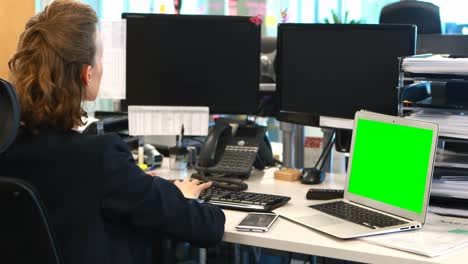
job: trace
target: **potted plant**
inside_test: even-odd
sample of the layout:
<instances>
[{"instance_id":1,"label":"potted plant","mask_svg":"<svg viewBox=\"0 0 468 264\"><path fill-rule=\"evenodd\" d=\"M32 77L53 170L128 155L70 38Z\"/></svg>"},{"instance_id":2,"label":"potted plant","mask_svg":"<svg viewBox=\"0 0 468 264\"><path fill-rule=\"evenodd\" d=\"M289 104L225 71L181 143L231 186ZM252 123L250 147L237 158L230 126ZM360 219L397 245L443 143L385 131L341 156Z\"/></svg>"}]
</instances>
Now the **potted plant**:
<instances>
[{"instance_id":1,"label":"potted plant","mask_svg":"<svg viewBox=\"0 0 468 264\"><path fill-rule=\"evenodd\" d=\"M348 22L348 19L349 11L346 11L343 19L340 18L332 8L331 13L331 15L332 19L326 18L324 19L324 23L330 24L334 23L335 24L359 24L362 22L359 20L355 20L353 19Z\"/></svg>"}]
</instances>

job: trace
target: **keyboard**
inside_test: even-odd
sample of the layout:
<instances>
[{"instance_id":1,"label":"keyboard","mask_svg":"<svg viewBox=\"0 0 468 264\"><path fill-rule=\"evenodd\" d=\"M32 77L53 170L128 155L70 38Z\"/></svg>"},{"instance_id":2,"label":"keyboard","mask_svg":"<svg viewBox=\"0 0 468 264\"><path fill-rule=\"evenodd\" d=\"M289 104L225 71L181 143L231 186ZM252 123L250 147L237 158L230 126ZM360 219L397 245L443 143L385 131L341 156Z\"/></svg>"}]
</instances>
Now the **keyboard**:
<instances>
[{"instance_id":1,"label":"keyboard","mask_svg":"<svg viewBox=\"0 0 468 264\"><path fill-rule=\"evenodd\" d=\"M390 216L386 215L373 211L341 201L337 201L339 202L334 202L315 205L308 206L309 207L342 219L374 229L379 228L398 225L406 223L406 222Z\"/></svg>"},{"instance_id":2,"label":"keyboard","mask_svg":"<svg viewBox=\"0 0 468 264\"><path fill-rule=\"evenodd\" d=\"M342 189L330 189L316 188L313 188L309 189L306 195L306 199L311 200L325 200L343 198L344 194L344 190Z\"/></svg>"},{"instance_id":3,"label":"keyboard","mask_svg":"<svg viewBox=\"0 0 468 264\"><path fill-rule=\"evenodd\" d=\"M274 209L287 203L290 199L290 197L260 193L237 191L233 191L211 186L210 188L203 190L199 197L199 199L211 204L216 205L222 208L242 211L257 212L269 212Z\"/></svg>"}]
</instances>

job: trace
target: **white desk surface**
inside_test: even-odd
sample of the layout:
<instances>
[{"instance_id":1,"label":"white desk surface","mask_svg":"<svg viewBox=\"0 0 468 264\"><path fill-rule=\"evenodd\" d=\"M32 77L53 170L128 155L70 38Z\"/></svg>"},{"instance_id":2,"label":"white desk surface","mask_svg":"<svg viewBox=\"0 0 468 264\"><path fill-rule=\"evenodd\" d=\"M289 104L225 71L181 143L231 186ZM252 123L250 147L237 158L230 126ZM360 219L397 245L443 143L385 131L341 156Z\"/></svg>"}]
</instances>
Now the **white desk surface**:
<instances>
[{"instance_id":1,"label":"white desk surface","mask_svg":"<svg viewBox=\"0 0 468 264\"><path fill-rule=\"evenodd\" d=\"M452 253L433 258L366 243L357 239L347 240L341 240L295 223L280 217L272 227L270 231L265 233L245 232L236 231L235 227L247 213L230 210L224 210L226 216L225 233L223 240L227 242L268 248L286 251L327 257L361 262L370 263L396 263L400 264L413 263L468 263L468 248L461 249ZM249 186L248 191L283 195L291 197L289 203L283 206L298 206L306 208L306 206L314 202L305 199L306 192L310 188L343 188L345 175L327 175L326 181L320 185L304 185L297 182L291 182L275 180L273 174L276 169L272 168L264 171L255 171L246 182ZM191 173L187 172L182 173L170 171L166 169L160 169L159 174L166 178L180 178Z\"/></svg>"}]
</instances>

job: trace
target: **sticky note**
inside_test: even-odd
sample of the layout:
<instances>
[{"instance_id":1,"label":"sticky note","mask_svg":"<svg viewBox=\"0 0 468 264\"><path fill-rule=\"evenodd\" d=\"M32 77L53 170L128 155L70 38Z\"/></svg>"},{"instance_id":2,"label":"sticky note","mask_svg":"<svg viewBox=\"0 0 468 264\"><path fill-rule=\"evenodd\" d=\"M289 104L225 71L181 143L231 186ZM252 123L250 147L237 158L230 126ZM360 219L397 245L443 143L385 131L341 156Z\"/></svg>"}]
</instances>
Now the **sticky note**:
<instances>
[{"instance_id":1,"label":"sticky note","mask_svg":"<svg viewBox=\"0 0 468 264\"><path fill-rule=\"evenodd\" d=\"M272 27L276 26L277 22L277 20L275 16L271 15L267 15L265 18L265 25L268 27Z\"/></svg>"}]
</instances>

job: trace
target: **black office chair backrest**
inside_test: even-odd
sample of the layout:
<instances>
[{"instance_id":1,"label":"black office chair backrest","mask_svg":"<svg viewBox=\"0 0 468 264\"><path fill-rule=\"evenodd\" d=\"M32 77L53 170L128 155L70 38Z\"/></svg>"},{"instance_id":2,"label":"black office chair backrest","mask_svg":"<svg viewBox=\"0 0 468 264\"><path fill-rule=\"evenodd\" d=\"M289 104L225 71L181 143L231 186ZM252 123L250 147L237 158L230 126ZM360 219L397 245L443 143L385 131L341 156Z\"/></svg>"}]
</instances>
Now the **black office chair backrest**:
<instances>
[{"instance_id":1,"label":"black office chair backrest","mask_svg":"<svg viewBox=\"0 0 468 264\"><path fill-rule=\"evenodd\" d=\"M20 122L20 111L18 102L15 91L11 85L6 81L0 78L0 123L2 124L0 128L0 154L4 152L13 142L16 136Z\"/></svg>"},{"instance_id":2,"label":"black office chair backrest","mask_svg":"<svg viewBox=\"0 0 468 264\"><path fill-rule=\"evenodd\" d=\"M47 220L44 208L38 195L36 190L26 182L19 179L13 178L0 177L0 211L2 212L0 216L0 263L16 263L20 264L33 263L40 263L57 264L61 262Z\"/></svg>"},{"instance_id":3,"label":"black office chair backrest","mask_svg":"<svg viewBox=\"0 0 468 264\"><path fill-rule=\"evenodd\" d=\"M57 248L54 241L53 236L46 217L46 211L43 206L36 190L26 182L20 179L0 177L0 263L40 263L57 264L61 263ZM16 94L11 84L0 78L0 125L0 158L8 148L14 141L16 137L20 123L20 109Z\"/></svg>"},{"instance_id":4,"label":"black office chair backrest","mask_svg":"<svg viewBox=\"0 0 468 264\"><path fill-rule=\"evenodd\" d=\"M379 22L381 24L415 24L418 28L418 33L425 34L441 34L441 24L439 7L431 3L413 0L407 0L405 1L400 1L384 6L381 11Z\"/></svg>"}]
</instances>

